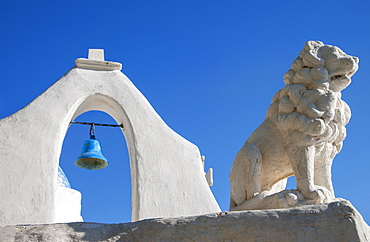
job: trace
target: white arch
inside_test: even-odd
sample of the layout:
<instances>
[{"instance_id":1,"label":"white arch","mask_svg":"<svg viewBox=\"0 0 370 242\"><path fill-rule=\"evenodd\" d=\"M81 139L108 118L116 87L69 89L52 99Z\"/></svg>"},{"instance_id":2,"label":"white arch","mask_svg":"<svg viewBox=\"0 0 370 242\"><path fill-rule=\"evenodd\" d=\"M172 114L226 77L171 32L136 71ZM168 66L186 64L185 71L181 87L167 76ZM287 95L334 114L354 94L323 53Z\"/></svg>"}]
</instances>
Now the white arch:
<instances>
[{"instance_id":1,"label":"white arch","mask_svg":"<svg viewBox=\"0 0 370 242\"><path fill-rule=\"evenodd\" d=\"M120 63L77 59L77 66L73 68L46 91L24 108L12 115L0 120L0 192L1 196L0 211L0 225L28 223L55 223L55 202L57 171L62 144L70 123L77 116L87 111L98 110L108 113L119 123L124 123L124 133L129 152L132 178L132 220L157 217L170 217L202 214L221 211L205 180L200 153L197 147L180 136L167 126L145 98L126 76L116 68Z\"/></svg>"}]
</instances>

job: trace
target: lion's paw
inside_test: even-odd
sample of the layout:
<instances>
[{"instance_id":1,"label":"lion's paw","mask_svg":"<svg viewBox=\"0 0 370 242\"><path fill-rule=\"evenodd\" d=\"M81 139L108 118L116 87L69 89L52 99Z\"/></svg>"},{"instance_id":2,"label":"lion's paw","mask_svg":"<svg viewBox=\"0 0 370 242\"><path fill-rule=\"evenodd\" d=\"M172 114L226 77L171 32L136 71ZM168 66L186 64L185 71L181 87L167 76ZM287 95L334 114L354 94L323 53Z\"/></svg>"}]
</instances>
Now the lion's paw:
<instances>
[{"instance_id":1,"label":"lion's paw","mask_svg":"<svg viewBox=\"0 0 370 242\"><path fill-rule=\"evenodd\" d=\"M314 204L329 203L337 200L332 196L332 194L327 188L320 186L316 186L315 185L314 190L306 192L302 192L303 196L306 198L306 202L310 204Z\"/></svg>"}]
</instances>

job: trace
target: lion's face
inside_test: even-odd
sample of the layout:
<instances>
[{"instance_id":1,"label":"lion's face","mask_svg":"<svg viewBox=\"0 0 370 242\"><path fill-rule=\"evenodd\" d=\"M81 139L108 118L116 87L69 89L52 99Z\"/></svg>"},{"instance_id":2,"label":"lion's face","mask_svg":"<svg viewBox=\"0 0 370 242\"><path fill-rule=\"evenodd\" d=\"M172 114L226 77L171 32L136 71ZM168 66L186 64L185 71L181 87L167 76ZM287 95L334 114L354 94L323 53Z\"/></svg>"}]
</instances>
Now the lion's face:
<instances>
[{"instance_id":1,"label":"lion's face","mask_svg":"<svg viewBox=\"0 0 370 242\"><path fill-rule=\"evenodd\" d=\"M341 91L351 83L351 77L357 70L359 61L357 57L349 56L336 46L326 45L319 41L308 41L298 57L294 61L289 71L287 71L284 77L284 82L286 85L291 84L299 84L303 85L309 89L324 88L337 92Z\"/></svg>"},{"instance_id":2,"label":"lion's face","mask_svg":"<svg viewBox=\"0 0 370 242\"><path fill-rule=\"evenodd\" d=\"M324 68L328 71L329 77L328 81L330 89L337 92L342 90L348 86L351 82L351 76L357 71L358 67L358 63L359 61L357 57L350 56L344 53L342 50L334 46L327 45L320 47L317 54L320 58L324 60Z\"/></svg>"}]
</instances>

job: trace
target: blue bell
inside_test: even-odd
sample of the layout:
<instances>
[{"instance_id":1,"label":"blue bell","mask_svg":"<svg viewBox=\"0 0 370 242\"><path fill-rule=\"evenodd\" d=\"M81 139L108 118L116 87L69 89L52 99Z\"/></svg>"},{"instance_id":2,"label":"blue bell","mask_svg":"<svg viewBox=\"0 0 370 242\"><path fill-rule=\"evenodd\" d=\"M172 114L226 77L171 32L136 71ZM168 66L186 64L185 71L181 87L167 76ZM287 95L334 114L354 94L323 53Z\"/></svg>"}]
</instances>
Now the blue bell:
<instances>
[{"instance_id":1,"label":"blue bell","mask_svg":"<svg viewBox=\"0 0 370 242\"><path fill-rule=\"evenodd\" d=\"M102 169L108 166L108 164L107 160L103 155L101 149L100 143L95 138L94 124L92 124L90 130L90 138L84 142L82 149L81 155L77 157L77 160L75 161L75 165L81 168L87 169L90 170L95 170Z\"/></svg>"}]
</instances>

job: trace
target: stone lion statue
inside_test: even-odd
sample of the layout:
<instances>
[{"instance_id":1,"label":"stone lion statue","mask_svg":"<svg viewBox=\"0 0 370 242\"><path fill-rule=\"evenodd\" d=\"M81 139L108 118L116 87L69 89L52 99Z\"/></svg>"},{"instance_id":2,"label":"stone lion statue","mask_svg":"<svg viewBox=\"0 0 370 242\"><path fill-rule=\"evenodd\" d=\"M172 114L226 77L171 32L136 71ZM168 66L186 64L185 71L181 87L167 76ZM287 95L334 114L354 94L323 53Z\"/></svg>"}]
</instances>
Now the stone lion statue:
<instances>
[{"instance_id":1,"label":"stone lion statue","mask_svg":"<svg viewBox=\"0 0 370 242\"><path fill-rule=\"evenodd\" d=\"M349 121L351 114L349 106L341 98L341 91L351 83L351 76L358 70L358 57L349 56L337 47L323 44L319 41L308 41L284 77L285 87L278 91L273 98L264 121L251 135L237 154L230 173L231 191L230 210L264 209L293 207L308 204L315 204L331 202L336 200L331 179L331 172L332 160L340 151L347 132L345 126ZM284 191L287 178L294 175L296 179L297 189Z\"/></svg>"}]
</instances>

